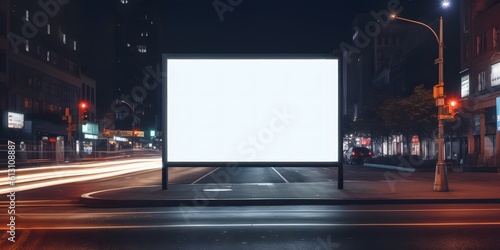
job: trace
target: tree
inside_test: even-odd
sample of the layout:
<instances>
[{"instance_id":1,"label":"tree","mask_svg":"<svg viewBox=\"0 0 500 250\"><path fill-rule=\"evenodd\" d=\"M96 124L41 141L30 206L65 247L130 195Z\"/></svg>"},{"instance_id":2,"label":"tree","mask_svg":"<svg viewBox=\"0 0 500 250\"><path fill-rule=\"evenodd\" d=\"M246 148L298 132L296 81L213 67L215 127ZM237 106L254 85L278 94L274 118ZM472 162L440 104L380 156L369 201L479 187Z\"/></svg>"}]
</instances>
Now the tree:
<instances>
[{"instance_id":1,"label":"tree","mask_svg":"<svg viewBox=\"0 0 500 250\"><path fill-rule=\"evenodd\" d=\"M404 99L403 101L406 108L408 122L406 123L407 129L406 131L408 136L414 135L418 136L420 140L432 138L434 133L433 132L437 127L437 108L435 105L435 101L432 94L432 90L425 90L424 85L420 85L415 87L412 95ZM409 136L408 140L412 140ZM408 143L408 144L410 148L410 143ZM422 145L420 142L420 146Z\"/></svg>"}]
</instances>

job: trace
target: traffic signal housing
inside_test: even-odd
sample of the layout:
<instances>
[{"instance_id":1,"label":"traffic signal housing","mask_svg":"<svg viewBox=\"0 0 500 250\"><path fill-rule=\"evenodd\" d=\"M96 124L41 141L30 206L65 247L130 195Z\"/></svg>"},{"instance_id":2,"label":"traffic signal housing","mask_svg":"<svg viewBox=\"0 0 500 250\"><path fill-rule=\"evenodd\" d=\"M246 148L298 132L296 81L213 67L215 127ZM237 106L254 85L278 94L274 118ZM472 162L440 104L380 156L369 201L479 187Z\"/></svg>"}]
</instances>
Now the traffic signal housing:
<instances>
[{"instance_id":1,"label":"traffic signal housing","mask_svg":"<svg viewBox=\"0 0 500 250\"><path fill-rule=\"evenodd\" d=\"M457 108L458 110L458 101L452 99L447 104L443 106L443 111L441 116L439 117L442 119L450 120L454 120L456 115L458 114Z\"/></svg>"},{"instance_id":2,"label":"traffic signal housing","mask_svg":"<svg viewBox=\"0 0 500 250\"><path fill-rule=\"evenodd\" d=\"M88 104L85 102L81 102L79 106L80 108L80 112L81 124L85 125L88 121Z\"/></svg>"},{"instance_id":3,"label":"traffic signal housing","mask_svg":"<svg viewBox=\"0 0 500 250\"><path fill-rule=\"evenodd\" d=\"M449 103L449 114L453 117L458 113L456 109L458 108L458 102L455 100L451 100Z\"/></svg>"}]
</instances>

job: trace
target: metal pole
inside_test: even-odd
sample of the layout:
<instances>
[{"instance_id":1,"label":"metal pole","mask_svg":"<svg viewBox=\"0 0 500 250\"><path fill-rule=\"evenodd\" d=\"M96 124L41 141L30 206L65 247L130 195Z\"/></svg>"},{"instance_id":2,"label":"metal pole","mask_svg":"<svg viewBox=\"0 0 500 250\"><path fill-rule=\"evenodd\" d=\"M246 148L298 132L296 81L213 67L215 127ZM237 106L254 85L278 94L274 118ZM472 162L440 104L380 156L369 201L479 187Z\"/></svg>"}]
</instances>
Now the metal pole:
<instances>
[{"instance_id":1,"label":"metal pole","mask_svg":"<svg viewBox=\"0 0 500 250\"><path fill-rule=\"evenodd\" d=\"M439 191L443 192L448 191L447 170L444 163L444 128L443 119L442 115L444 115L443 106L439 106L438 109L438 160L435 172L434 191ZM439 56L438 60L439 68L439 82L438 84L444 87L443 72L443 65L444 61L443 54L443 19L444 18L440 17L440 22L439 45Z\"/></svg>"},{"instance_id":2,"label":"metal pole","mask_svg":"<svg viewBox=\"0 0 500 250\"><path fill-rule=\"evenodd\" d=\"M132 141L132 151L135 147L135 105L131 105L132 113L132 132L133 136Z\"/></svg>"}]
</instances>

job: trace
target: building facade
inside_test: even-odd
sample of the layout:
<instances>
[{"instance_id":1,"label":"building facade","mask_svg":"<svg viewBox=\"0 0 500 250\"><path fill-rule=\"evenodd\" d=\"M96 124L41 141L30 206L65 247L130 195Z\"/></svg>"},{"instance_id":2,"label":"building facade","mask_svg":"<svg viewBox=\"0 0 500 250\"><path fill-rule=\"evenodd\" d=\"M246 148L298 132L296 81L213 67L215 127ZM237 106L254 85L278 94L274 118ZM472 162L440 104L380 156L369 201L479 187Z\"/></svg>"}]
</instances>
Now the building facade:
<instances>
[{"instance_id":1,"label":"building facade","mask_svg":"<svg viewBox=\"0 0 500 250\"><path fill-rule=\"evenodd\" d=\"M26 158L54 159L56 148L66 142L67 148L71 144L67 138L75 136L68 125L66 109L74 119L78 117L78 104L81 98L82 80L78 52L79 44L75 38L78 34L78 29L70 19L75 16L74 8L78 7L77 2L61 3L57 1L31 1L27 0L19 1L7 0L0 2L0 109L3 119L0 137L25 144ZM9 123L15 119L16 125Z\"/></svg>"},{"instance_id":2,"label":"building facade","mask_svg":"<svg viewBox=\"0 0 500 250\"><path fill-rule=\"evenodd\" d=\"M500 166L500 140L498 123L499 119L498 102L500 95L500 1L494 0L461 0L461 35L461 70L460 74L461 80L460 92L462 99L462 110L461 114L469 123L468 133L465 135L467 140L465 145L468 149L468 164L475 166Z\"/></svg>"}]
</instances>

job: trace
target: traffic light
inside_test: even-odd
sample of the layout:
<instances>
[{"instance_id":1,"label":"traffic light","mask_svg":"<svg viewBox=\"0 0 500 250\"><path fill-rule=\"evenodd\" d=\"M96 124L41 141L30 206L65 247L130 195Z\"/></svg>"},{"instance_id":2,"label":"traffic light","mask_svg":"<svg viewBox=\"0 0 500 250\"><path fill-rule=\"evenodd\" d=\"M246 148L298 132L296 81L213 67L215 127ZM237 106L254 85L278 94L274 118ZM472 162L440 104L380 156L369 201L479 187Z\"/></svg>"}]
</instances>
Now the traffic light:
<instances>
[{"instance_id":1,"label":"traffic light","mask_svg":"<svg viewBox=\"0 0 500 250\"><path fill-rule=\"evenodd\" d=\"M80 108L81 120L81 124L86 124L88 121L88 104L85 102L81 102L79 106Z\"/></svg>"},{"instance_id":2,"label":"traffic light","mask_svg":"<svg viewBox=\"0 0 500 250\"><path fill-rule=\"evenodd\" d=\"M453 120L455 119L455 115L458 114L458 110L457 112L458 106L458 101L451 99L453 100L448 101L448 104L444 105L443 108L443 112L441 116L440 115L440 119Z\"/></svg>"},{"instance_id":3,"label":"traffic light","mask_svg":"<svg viewBox=\"0 0 500 250\"><path fill-rule=\"evenodd\" d=\"M449 103L449 113L453 118L458 112L456 110L458 107L458 102L455 100L451 100Z\"/></svg>"},{"instance_id":4,"label":"traffic light","mask_svg":"<svg viewBox=\"0 0 500 250\"><path fill-rule=\"evenodd\" d=\"M88 111L86 110L83 111L82 120L82 124L86 124L88 121Z\"/></svg>"}]
</instances>

